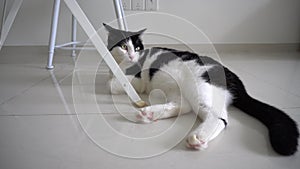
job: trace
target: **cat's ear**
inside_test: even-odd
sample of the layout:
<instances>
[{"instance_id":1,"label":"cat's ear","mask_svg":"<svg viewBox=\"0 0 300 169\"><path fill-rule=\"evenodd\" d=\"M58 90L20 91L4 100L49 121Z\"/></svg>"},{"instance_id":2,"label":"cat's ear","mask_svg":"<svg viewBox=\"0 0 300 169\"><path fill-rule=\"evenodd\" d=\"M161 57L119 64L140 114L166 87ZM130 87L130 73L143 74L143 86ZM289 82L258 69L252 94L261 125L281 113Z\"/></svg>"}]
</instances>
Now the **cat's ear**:
<instances>
[{"instance_id":1,"label":"cat's ear","mask_svg":"<svg viewBox=\"0 0 300 169\"><path fill-rule=\"evenodd\" d=\"M147 28L143 29L137 32L137 36L138 34L139 36L143 34L147 29L145 29Z\"/></svg>"},{"instance_id":2,"label":"cat's ear","mask_svg":"<svg viewBox=\"0 0 300 169\"><path fill-rule=\"evenodd\" d=\"M104 23L103 24L104 28L105 27L108 32L114 31L115 29L108 25Z\"/></svg>"}]
</instances>

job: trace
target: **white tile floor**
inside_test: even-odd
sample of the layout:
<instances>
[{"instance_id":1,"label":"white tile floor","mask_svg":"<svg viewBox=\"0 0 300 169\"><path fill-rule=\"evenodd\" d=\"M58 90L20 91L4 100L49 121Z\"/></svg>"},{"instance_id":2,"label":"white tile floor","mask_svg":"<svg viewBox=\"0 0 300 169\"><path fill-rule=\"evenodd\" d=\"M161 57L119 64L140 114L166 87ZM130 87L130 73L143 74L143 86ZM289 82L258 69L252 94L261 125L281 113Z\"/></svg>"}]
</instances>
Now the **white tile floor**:
<instances>
[{"instance_id":1,"label":"white tile floor","mask_svg":"<svg viewBox=\"0 0 300 169\"><path fill-rule=\"evenodd\" d=\"M4 47L0 53L0 169L70 168L126 168L167 168L173 169L180 168L242 168L295 169L300 167L300 152L291 157L282 157L275 154L269 144L265 127L255 120L234 108L230 108L229 126L218 138L211 142L208 149L204 151L191 151L185 148L183 141L170 150L162 154L148 158L141 159L125 158L112 154L117 153L132 157L140 155L149 156L166 150L176 143L175 136L186 132L180 129L195 116L191 114L180 117L145 125L132 123L121 116L118 111L126 115L130 112L134 111L129 104L126 96L112 98L105 89L104 85L107 78L105 71L98 71L95 90L93 83L89 83L88 79L93 78L92 73L87 71L80 75L81 79L80 85L74 81L74 88L83 90L82 100L74 100L81 102L76 106L77 115L73 106L72 87L72 80L73 60L64 52L58 53L55 59L56 66L52 77L50 72L44 69L48 49L41 47ZM245 83L248 90L253 96L278 107L282 109L300 123L300 53L294 52L269 53L265 52L220 53L222 62L237 73ZM117 132L129 137L118 137L104 124L108 124ZM94 102L99 104L101 114L89 98L96 93ZM159 141L151 141L147 144L138 140L146 140L151 137ZM171 133L165 140L159 137L167 132ZM127 139L133 137L139 139ZM116 103L116 107L111 103Z\"/></svg>"}]
</instances>

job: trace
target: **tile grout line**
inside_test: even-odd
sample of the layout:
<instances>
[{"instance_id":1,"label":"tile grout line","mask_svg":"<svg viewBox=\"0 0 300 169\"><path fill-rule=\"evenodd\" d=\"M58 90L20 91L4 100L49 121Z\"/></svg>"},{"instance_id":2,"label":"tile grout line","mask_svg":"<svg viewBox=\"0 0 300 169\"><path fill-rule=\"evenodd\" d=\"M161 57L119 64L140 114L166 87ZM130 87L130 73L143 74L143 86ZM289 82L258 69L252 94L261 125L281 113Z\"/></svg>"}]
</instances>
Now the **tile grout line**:
<instances>
[{"instance_id":1,"label":"tile grout line","mask_svg":"<svg viewBox=\"0 0 300 169\"><path fill-rule=\"evenodd\" d=\"M49 116L70 116L85 115L120 115L120 113L81 113L77 114L77 113L66 114L60 113L62 114L58 113L56 114L52 114L48 113L50 114L14 114L0 115L0 117L35 117L46 116L44 117Z\"/></svg>"},{"instance_id":2,"label":"tile grout line","mask_svg":"<svg viewBox=\"0 0 300 169\"><path fill-rule=\"evenodd\" d=\"M1 106L17 97L23 94L35 86L46 80L50 78L50 75L48 75L48 76L34 83L29 87L25 89L19 93L18 93L15 95L7 99L0 103L0 107Z\"/></svg>"},{"instance_id":3,"label":"tile grout line","mask_svg":"<svg viewBox=\"0 0 300 169\"><path fill-rule=\"evenodd\" d=\"M34 83L30 86L22 91L11 97L7 99L0 103L0 107L1 106L12 100L17 97L25 93L29 90L41 83L46 80L50 79L51 77L51 75L47 75L47 77L43 78L40 80ZM61 69L56 72L59 72L63 70L64 69Z\"/></svg>"},{"instance_id":4,"label":"tile grout line","mask_svg":"<svg viewBox=\"0 0 300 169\"><path fill-rule=\"evenodd\" d=\"M296 107L298 106L294 107L286 107L280 108L284 110L293 109L300 109L300 107Z\"/></svg>"},{"instance_id":5,"label":"tile grout line","mask_svg":"<svg viewBox=\"0 0 300 169\"><path fill-rule=\"evenodd\" d=\"M241 71L253 77L254 78L258 79L264 83L268 85L270 85L280 90L285 93L290 94L295 97L300 98L300 96L294 94L290 92L285 90L282 88L278 86L274 86L270 83L264 80L262 80L258 77L255 75L247 71L246 71L240 67L238 66L232 66L231 64L226 64L226 66L229 65L228 66L239 70L240 71ZM300 108L300 106L292 106L288 107L277 107L284 110L285 109L296 109Z\"/></svg>"},{"instance_id":6,"label":"tile grout line","mask_svg":"<svg viewBox=\"0 0 300 169\"><path fill-rule=\"evenodd\" d=\"M258 79L262 82L263 82L268 85L272 86L282 91L283 92L290 94L293 96L298 97L296 98L300 98L300 95L295 94L290 92L291 91L286 91L286 90L279 86L276 86L275 84L275 86L264 79L262 79L250 72L246 71L240 67L233 66L229 64L226 65L230 65L230 66L236 68L234 69L239 69L240 71L244 71L243 72L248 74L254 78Z\"/></svg>"}]
</instances>

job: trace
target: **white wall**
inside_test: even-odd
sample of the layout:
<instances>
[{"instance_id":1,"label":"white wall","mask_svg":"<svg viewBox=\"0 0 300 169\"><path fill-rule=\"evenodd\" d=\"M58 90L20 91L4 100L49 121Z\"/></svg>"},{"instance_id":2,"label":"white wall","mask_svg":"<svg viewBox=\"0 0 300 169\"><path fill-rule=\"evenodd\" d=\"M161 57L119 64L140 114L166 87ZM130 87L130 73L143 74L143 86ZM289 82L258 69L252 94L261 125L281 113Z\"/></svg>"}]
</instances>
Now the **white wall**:
<instances>
[{"instance_id":1,"label":"white wall","mask_svg":"<svg viewBox=\"0 0 300 169\"><path fill-rule=\"evenodd\" d=\"M159 0L159 12L164 12L184 18L193 23L205 33L213 43L300 43L300 0ZM24 0L23 5L18 14L6 41L6 45L47 45L49 35L52 10L53 0ZM115 19L112 0L77 0L85 11L95 27L99 28L102 22L110 22ZM69 40L70 36L70 31L71 19L70 12L62 2L57 42L64 42ZM186 35L188 43L203 43L202 39L196 39L189 31L185 31L187 26L183 24L169 31L180 33ZM148 16L147 20L149 31L163 29L169 23L164 20L159 20L153 21ZM146 43L169 43L167 42L158 42L153 38L148 38ZM81 30L79 34L79 39L87 39ZM141 23L142 17L130 22L134 23ZM131 14L136 12L126 12L126 14Z\"/></svg>"}]
</instances>

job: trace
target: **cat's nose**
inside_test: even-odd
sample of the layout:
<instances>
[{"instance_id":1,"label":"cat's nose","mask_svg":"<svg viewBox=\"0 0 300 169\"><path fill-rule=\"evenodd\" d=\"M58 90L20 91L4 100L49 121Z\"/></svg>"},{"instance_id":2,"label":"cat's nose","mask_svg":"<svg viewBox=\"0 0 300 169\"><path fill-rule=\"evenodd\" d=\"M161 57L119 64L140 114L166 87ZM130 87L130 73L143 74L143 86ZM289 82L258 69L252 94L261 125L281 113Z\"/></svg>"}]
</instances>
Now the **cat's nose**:
<instances>
[{"instance_id":1,"label":"cat's nose","mask_svg":"<svg viewBox=\"0 0 300 169\"><path fill-rule=\"evenodd\" d=\"M135 54L133 53L128 53L129 59L132 60L135 58Z\"/></svg>"}]
</instances>

